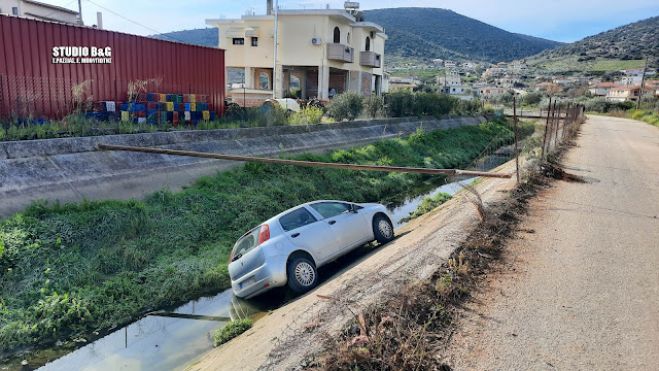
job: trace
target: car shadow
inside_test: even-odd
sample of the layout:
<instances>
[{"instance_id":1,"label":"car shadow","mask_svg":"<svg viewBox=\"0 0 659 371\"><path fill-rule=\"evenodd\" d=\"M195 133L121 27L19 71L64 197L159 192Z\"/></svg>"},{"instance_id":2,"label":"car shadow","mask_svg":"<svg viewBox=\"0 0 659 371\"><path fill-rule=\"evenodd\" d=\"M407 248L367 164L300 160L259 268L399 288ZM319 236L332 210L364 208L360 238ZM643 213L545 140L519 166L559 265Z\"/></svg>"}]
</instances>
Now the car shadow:
<instances>
[{"instance_id":1,"label":"car shadow","mask_svg":"<svg viewBox=\"0 0 659 371\"><path fill-rule=\"evenodd\" d=\"M396 235L392 241L381 245L375 242L368 243L357 248L318 269L319 281L317 287L309 292L302 295L295 294L286 287L279 287L268 291L254 298L247 300L251 305L265 312L279 308L289 303L308 295L313 295L315 291L329 281L364 261L373 254L381 249L386 247L398 239L411 232L409 231Z\"/></svg>"}]
</instances>

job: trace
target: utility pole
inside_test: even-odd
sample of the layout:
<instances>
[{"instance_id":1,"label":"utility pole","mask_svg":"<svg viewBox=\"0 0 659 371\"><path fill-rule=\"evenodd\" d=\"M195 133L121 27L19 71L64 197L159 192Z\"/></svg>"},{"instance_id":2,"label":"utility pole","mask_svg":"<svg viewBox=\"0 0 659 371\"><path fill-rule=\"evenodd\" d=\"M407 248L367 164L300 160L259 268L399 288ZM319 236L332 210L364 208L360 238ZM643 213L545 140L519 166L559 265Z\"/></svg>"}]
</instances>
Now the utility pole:
<instances>
[{"instance_id":1,"label":"utility pole","mask_svg":"<svg viewBox=\"0 0 659 371\"><path fill-rule=\"evenodd\" d=\"M644 68L643 70L641 83L640 88L639 96L637 102L637 110L640 109L641 101L643 96L646 72L648 65L648 57L646 57Z\"/></svg>"},{"instance_id":2,"label":"utility pole","mask_svg":"<svg viewBox=\"0 0 659 371\"><path fill-rule=\"evenodd\" d=\"M278 0L274 0L274 51L272 81L273 95L273 99L277 99L277 77L278 43Z\"/></svg>"},{"instance_id":3,"label":"utility pole","mask_svg":"<svg viewBox=\"0 0 659 371\"><path fill-rule=\"evenodd\" d=\"M78 12L79 22L82 26L83 23L82 10L82 0L78 0Z\"/></svg>"}]
</instances>

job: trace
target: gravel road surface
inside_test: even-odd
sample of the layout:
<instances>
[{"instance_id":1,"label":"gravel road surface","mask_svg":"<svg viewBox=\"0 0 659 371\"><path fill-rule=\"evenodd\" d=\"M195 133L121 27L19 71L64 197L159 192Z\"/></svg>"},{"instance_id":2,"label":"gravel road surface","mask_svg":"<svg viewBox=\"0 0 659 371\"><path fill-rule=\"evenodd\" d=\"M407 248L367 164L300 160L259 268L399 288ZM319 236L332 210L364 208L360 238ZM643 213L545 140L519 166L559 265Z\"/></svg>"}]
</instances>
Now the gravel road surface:
<instances>
[{"instance_id":1,"label":"gravel road surface","mask_svg":"<svg viewBox=\"0 0 659 371\"><path fill-rule=\"evenodd\" d=\"M510 243L505 261L501 269L490 277L485 289L468 304L444 358L456 370L659 370L659 129L638 121L592 116L583 127L576 146L563 159L565 171L585 177L586 183L558 181L550 188L540 193L530 206L530 217L522 223L518 238Z\"/></svg>"}]
</instances>

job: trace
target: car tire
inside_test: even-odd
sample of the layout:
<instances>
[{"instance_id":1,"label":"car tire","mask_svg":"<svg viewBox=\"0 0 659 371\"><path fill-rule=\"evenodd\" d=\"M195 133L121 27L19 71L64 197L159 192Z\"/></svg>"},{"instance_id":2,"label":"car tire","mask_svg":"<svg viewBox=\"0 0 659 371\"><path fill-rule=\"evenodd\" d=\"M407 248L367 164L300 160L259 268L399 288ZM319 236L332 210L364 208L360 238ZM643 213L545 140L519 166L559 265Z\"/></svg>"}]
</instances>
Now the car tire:
<instances>
[{"instance_id":1,"label":"car tire","mask_svg":"<svg viewBox=\"0 0 659 371\"><path fill-rule=\"evenodd\" d=\"M309 259L303 256L299 256L292 259L289 263L287 269L287 273L288 287L294 292L298 294L304 293L312 289L317 285L318 279L318 273L315 264Z\"/></svg>"},{"instance_id":2,"label":"car tire","mask_svg":"<svg viewBox=\"0 0 659 371\"><path fill-rule=\"evenodd\" d=\"M394 239L394 232L393 225L389 218L381 214L377 214L373 219L373 230L375 238L380 244L388 243Z\"/></svg>"}]
</instances>

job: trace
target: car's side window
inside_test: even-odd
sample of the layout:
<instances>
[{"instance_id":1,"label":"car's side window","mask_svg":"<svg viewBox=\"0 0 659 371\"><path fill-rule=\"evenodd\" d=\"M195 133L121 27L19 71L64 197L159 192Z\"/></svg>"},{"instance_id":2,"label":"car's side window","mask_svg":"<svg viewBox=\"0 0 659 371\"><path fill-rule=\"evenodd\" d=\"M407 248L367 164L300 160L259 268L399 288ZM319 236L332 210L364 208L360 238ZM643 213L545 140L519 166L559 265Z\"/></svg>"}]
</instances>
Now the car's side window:
<instances>
[{"instance_id":1,"label":"car's side window","mask_svg":"<svg viewBox=\"0 0 659 371\"><path fill-rule=\"evenodd\" d=\"M281 217L279 221L284 231L290 231L312 223L317 221L315 217L305 208L301 207Z\"/></svg>"},{"instance_id":2,"label":"car's side window","mask_svg":"<svg viewBox=\"0 0 659 371\"><path fill-rule=\"evenodd\" d=\"M350 206L346 203L332 202L323 202L319 203L315 203L310 206L316 211L324 218L330 218L343 213L349 210Z\"/></svg>"}]
</instances>

